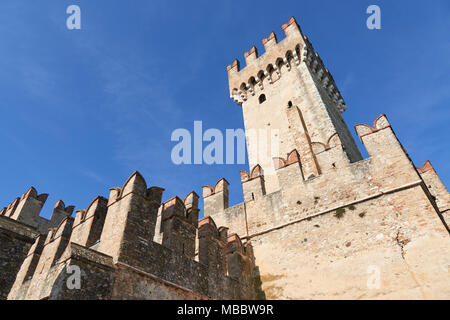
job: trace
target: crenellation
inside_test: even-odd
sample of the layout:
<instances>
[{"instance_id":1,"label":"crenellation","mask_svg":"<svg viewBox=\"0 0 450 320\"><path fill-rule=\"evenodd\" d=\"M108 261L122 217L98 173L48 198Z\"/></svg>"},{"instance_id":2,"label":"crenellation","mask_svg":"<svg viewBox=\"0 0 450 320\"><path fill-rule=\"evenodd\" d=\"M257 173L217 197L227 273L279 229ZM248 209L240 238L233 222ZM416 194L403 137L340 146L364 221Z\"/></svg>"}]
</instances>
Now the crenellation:
<instances>
[{"instance_id":1,"label":"crenellation","mask_svg":"<svg viewBox=\"0 0 450 320\"><path fill-rule=\"evenodd\" d=\"M193 190L192 192L188 194L184 200L184 203L186 207L186 218L193 224L197 227L199 216L199 214L200 210L198 206L199 204L199 196Z\"/></svg>"},{"instance_id":2,"label":"crenellation","mask_svg":"<svg viewBox=\"0 0 450 320\"><path fill-rule=\"evenodd\" d=\"M250 299L253 295L250 283L251 276L234 275L242 279L238 281L228 277L225 248L228 235L228 227L217 227L210 217L198 222L198 195L193 191L183 200L175 196L161 204L163 189L158 187L147 188L146 180L136 171L127 180L122 188L112 188L109 200L100 196L94 199L87 209L78 210L75 219L67 216L54 228L50 228L45 236L32 233L28 236L28 247L23 247L24 256L20 257L10 275L16 275L15 280L11 277L8 284L1 283L5 290L4 299L9 292L8 299L131 299L158 297L159 294L171 292L179 297L192 297L203 298ZM87 283L79 290L70 290L64 285L71 274L68 270L73 266L81 268L83 280ZM24 237L27 226L9 218L0 217L0 232L3 226L17 237ZM214 191L220 194L227 190L228 184L224 178L216 183ZM74 207L67 207L59 200L54 209L69 214ZM161 232L161 244L152 240ZM251 274L251 268L241 269ZM136 281L146 284L141 288ZM198 241L198 258L195 251ZM0 260L11 258L0 256ZM158 214L160 225L156 224ZM146 287L154 289L147 292Z\"/></svg>"},{"instance_id":3,"label":"crenellation","mask_svg":"<svg viewBox=\"0 0 450 320\"><path fill-rule=\"evenodd\" d=\"M244 199L245 202L256 200L254 199L260 198L266 195L265 183L264 178L263 170L260 165L256 165L251 171L250 173L243 171L240 172L241 176L241 181L243 189Z\"/></svg>"},{"instance_id":4,"label":"crenellation","mask_svg":"<svg viewBox=\"0 0 450 320\"><path fill-rule=\"evenodd\" d=\"M237 234L233 234L228 237L227 242L225 248L227 267L228 274L230 277L239 281L243 281L242 277L248 277L249 274L251 274L250 267L251 269L251 260L247 254L246 249L243 245L240 238ZM247 251L249 251L249 247L247 247Z\"/></svg>"},{"instance_id":5,"label":"crenellation","mask_svg":"<svg viewBox=\"0 0 450 320\"><path fill-rule=\"evenodd\" d=\"M108 207L117 201L119 197L121 192L121 188L119 187L112 187L114 188L110 188L110 192L108 202Z\"/></svg>"},{"instance_id":6,"label":"crenellation","mask_svg":"<svg viewBox=\"0 0 450 320\"><path fill-rule=\"evenodd\" d=\"M204 211L205 216L211 215L213 213L217 212L222 211L229 207L229 182L223 178L218 181L214 187L208 186L203 186Z\"/></svg>"},{"instance_id":7,"label":"crenellation","mask_svg":"<svg viewBox=\"0 0 450 320\"><path fill-rule=\"evenodd\" d=\"M140 173L136 171L127 179L116 199L111 204L111 195L116 196L117 190L112 190L110 196L110 202L99 244L98 251L102 252L113 257L114 261L122 261L131 265L137 263L141 258L139 254L140 248L140 243L146 243L153 240L155 233L156 222L159 208L162 204L158 201L162 195L163 189L158 189L157 197L148 198L149 192L145 180Z\"/></svg>"},{"instance_id":8,"label":"crenellation","mask_svg":"<svg viewBox=\"0 0 450 320\"><path fill-rule=\"evenodd\" d=\"M175 196L174 198L170 199L163 204L162 221L162 228L163 232L162 239L162 245L163 245L173 250L176 254L185 255L190 258L193 259L195 255L195 245L197 226L187 218L187 211L183 200Z\"/></svg>"},{"instance_id":9,"label":"crenellation","mask_svg":"<svg viewBox=\"0 0 450 320\"><path fill-rule=\"evenodd\" d=\"M56 203L50 220L40 216L41 211L48 198L48 194L38 194L37 190L33 187L30 187L27 192L23 193L21 197L16 199L4 210L2 215L23 223L37 229L38 232L42 234L46 234L49 228L57 227L63 219L71 215L74 209L74 206L65 206L64 202L60 200Z\"/></svg>"},{"instance_id":10,"label":"crenellation","mask_svg":"<svg viewBox=\"0 0 450 320\"><path fill-rule=\"evenodd\" d=\"M441 212L447 212L450 208L450 194L445 186L442 182L432 165L430 161L426 161L422 166L423 167L416 169L425 183L429 191L436 202L436 204ZM446 220L448 224L448 220L446 219Z\"/></svg>"},{"instance_id":11,"label":"crenellation","mask_svg":"<svg viewBox=\"0 0 450 320\"><path fill-rule=\"evenodd\" d=\"M259 57L255 47L244 54L246 61L246 67L240 71L239 63L237 59L227 67L230 83L230 97L240 105L246 98L246 90L255 91L255 84L258 84L259 88L262 89L264 80L266 78L271 85L273 82L272 75L275 71L278 77L282 76L281 67L291 70L291 61L295 61L295 64L299 64L300 60L301 46L303 46L303 39L299 28L294 18L291 18L288 24L282 25L287 37L278 43L275 32L273 32L266 38L262 41L266 51L263 55ZM294 43L292 48L289 46ZM240 85L244 82L244 86Z\"/></svg>"},{"instance_id":12,"label":"crenellation","mask_svg":"<svg viewBox=\"0 0 450 320\"><path fill-rule=\"evenodd\" d=\"M226 227L223 226L218 228L219 237L222 241L226 242L228 238L228 233L229 229L230 228Z\"/></svg>"},{"instance_id":13,"label":"crenellation","mask_svg":"<svg viewBox=\"0 0 450 320\"><path fill-rule=\"evenodd\" d=\"M314 174L308 177L304 177L300 162L299 156L297 150L293 150L287 157L286 159L280 158L274 158L274 165L276 169L277 176L282 190L286 188L292 187L292 185L296 185L306 179L311 179L315 177Z\"/></svg>"},{"instance_id":14,"label":"crenellation","mask_svg":"<svg viewBox=\"0 0 450 320\"><path fill-rule=\"evenodd\" d=\"M8 217L12 217L19 204L20 200L20 198L16 198L13 202L9 204L4 215Z\"/></svg>"},{"instance_id":15,"label":"crenellation","mask_svg":"<svg viewBox=\"0 0 450 320\"><path fill-rule=\"evenodd\" d=\"M288 22L288 23L282 25L282 28L285 33L286 37L293 36L301 37L302 36L302 32L300 27L296 21L294 17L291 17ZM306 41L306 35L304 38L305 38Z\"/></svg>"},{"instance_id":16,"label":"crenellation","mask_svg":"<svg viewBox=\"0 0 450 320\"><path fill-rule=\"evenodd\" d=\"M258 58L258 51L256 47L255 46L251 46L253 47L248 51L244 53L245 61L246 61L246 65L248 65L254 61Z\"/></svg>"},{"instance_id":17,"label":"crenellation","mask_svg":"<svg viewBox=\"0 0 450 320\"><path fill-rule=\"evenodd\" d=\"M35 227L39 224L38 219L41 211L48 197L48 194L44 194L38 195L35 188L31 187L22 197L13 215L9 217L15 220L20 221Z\"/></svg>"},{"instance_id":18,"label":"crenellation","mask_svg":"<svg viewBox=\"0 0 450 320\"><path fill-rule=\"evenodd\" d=\"M73 242L83 246L90 247L99 241L104 224L106 218L107 210L108 199L107 199L98 195L91 203L87 209L77 211L73 227L71 238L71 242Z\"/></svg>"},{"instance_id":19,"label":"crenellation","mask_svg":"<svg viewBox=\"0 0 450 320\"><path fill-rule=\"evenodd\" d=\"M198 235L199 241L199 248L198 250L199 262L216 270L216 272L224 274L226 273L225 257L224 253L225 243L223 239L224 234L222 229L222 235L219 231L214 221L211 217L206 217L199 221Z\"/></svg>"},{"instance_id":20,"label":"crenellation","mask_svg":"<svg viewBox=\"0 0 450 320\"><path fill-rule=\"evenodd\" d=\"M278 42L277 43L277 38L274 32L271 32L269 36L267 38L263 38L262 41L263 44L266 51L270 50L271 47L276 45Z\"/></svg>"}]
</instances>

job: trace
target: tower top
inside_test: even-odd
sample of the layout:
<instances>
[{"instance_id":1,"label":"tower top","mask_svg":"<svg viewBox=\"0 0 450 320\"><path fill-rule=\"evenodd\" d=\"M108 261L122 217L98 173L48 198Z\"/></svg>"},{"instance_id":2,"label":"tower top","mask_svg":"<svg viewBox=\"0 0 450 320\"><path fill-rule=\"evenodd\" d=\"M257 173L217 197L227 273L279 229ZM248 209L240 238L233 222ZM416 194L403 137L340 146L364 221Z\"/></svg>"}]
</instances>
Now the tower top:
<instances>
[{"instance_id":1,"label":"tower top","mask_svg":"<svg viewBox=\"0 0 450 320\"><path fill-rule=\"evenodd\" d=\"M303 33L295 18L291 17L288 22L281 26L286 36L284 39L278 42L275 32L271 32L268 37L261 39L265 49L265 53L258 57L258 49L253 45L250 50L244 53L246 66L241 69L240 61L236 58L231 65L227 66L230 94L231 99L240 105L247 100L248 94L255 95L255 85L263 90L263 78L269 78L269 83L272 84L272 73L276 72L279 78L281 66L286 66L289 70L294 66L298 66L301 62L305 62L311 71L325 88L331 100L335 100L341 113L346 109L345 103L329 71L324 65L319 55L315 51L308 39Z\"/></svg>"}]
</instances>

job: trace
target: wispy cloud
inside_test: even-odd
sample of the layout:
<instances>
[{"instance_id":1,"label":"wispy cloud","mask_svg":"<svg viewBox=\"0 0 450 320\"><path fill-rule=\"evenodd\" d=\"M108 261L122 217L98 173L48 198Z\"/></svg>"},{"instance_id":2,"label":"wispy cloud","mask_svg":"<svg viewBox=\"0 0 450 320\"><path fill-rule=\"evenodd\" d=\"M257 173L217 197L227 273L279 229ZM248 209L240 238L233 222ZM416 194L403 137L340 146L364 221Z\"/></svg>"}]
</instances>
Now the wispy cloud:
<instances>
[{"instance_id":1,"label":"wispy cloud","mask_svg":"<svg viewBox=\"0 0 450 320\"><path fill-rule=\"evenodd\" d=\"M105 182L104 178L99 175L93 171L86 169L81 169L83 170L79 170L79 173L85 176L98 183L103 183Z\"/></svg>"}]
</instances>

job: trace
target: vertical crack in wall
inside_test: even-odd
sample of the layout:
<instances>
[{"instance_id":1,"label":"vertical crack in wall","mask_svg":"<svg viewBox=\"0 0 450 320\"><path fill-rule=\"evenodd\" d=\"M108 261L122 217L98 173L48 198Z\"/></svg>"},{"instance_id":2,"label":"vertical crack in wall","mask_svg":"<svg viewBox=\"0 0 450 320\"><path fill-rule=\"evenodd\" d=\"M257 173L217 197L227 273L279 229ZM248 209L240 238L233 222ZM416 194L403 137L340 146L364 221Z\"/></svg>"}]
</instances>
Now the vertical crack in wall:
<instances>
[{"instance_id":1,"label":"vertical crack in wall","mask_svg":"<svg viewBox=\"0 0 450 320\"><path fill-rule=\"evenodd\" d=\"M413 280L420 289L423 299L427 299L426 295L422 286L417 279L412 269L408 263L406 259L406 254L405 247L411 240L404 237L401 233L401 228L397 229L397 234L395 239L397 244L400 248L401 252L401 255L405 265Z\"/></svg>"}]
</instances>

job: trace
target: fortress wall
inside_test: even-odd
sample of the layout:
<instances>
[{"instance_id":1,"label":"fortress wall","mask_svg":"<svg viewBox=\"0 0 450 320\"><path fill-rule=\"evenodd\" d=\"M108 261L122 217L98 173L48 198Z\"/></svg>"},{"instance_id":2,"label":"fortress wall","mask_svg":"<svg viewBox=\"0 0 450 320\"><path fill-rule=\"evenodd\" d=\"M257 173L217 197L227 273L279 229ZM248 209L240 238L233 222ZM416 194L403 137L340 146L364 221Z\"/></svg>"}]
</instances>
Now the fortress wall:
<instances>
[{"instance_id":1,"label":"fortress wall","mask_svg":"<svg viewBox=\"0 0 450 320\"><path fill-rule=\"evenodd\" d=\"M198 222L198 196L192 191L184 200L174 197L161 204L163 189L156 187L147 188L146 182L139 173L135 171L121 188L111 188L110 200L100 197L94 199L88 209L79 210L75 219L67 217L55 228L50 229L48 235L37 237L32 247L33 238L29 240L29 246L23 249L23 256L16 255L19 260L14 271L11 280L12 290L5 289L5 296L9 290L9 299L131 299L167 297L191 299L253 299L252 279L253 261L251 246L242 243L237 234L228 235L228 229L224 227L217 228L212 218L207 217ZM67 284L73 273L72 266L81 270L81 289L72 289ZM11 224L8 229L22 225L9 218L1 217L0 223ZM61 201L55 207L56 213L68 214L68 210ZM216 191L221 193L221 187L217 184ZM153 238L160 238L160 243L154 242Z\"/></svg>"},{"instance_id":2,"label":"fortress wall","mask_svg":"<svg viewBox=\"0 0 450 320\"><path fill-rule=\"evenodd\" d=\"M162 281L162 280L144 272L125 266L119 264L117 273L114 282L114 290L112 295L112 299L127 300L131 299L148 300L207 300L209 297L181 287L169 282Z\"/></svg>"},{"instance_id":3,"label":"fortress wall","mask_svg":"<svg viewBox=\"0 0 450 320\"><path fill-rule=\"evenodd\" d=\"M39 235L35 240L34 238L34 243L30 249L18 272L13 285L8 295L8 300L17 299L23 299L25 296L37 267L43 250L46 239L46 235Z\"/></svg>"},{"instance_id":4,"label":"fortress wall","mask_svg":"<svg viewBox=\"0 0 450 320\"><path fill-rule=\"evenodd\" d=\"M41 299L46 298L54 300L107 300L111 299L116 269L113 264L112 258L95 251L79 245L71 243L67 248L57 265L50 270L44 283L44 288L41 292ZM73 266L81 271L80 289L68 287L68 283L75 284L71 278L74 274Z\"/></svg>"},{"instance_id":5,"label":"fortress wall","mask_svg":"<svg viewBox=\"0 0 450 320\"><path fill-rule=\"evenodd\" d=\"M442 280L448 278L449 253L450 241L447 231L435 214L434 209L420 186L411 188L358 204L352 211L347 208L342 218L337 218L333 212L307 220L252 238L251 241L254 247L255 264L259 271L262 287L259 297L265 296L270 299L447 299L450 295L448 282ZM368 288L367 283L374 273L374 268L379 268L381 279L380 288Z\"/></svg>"},{"instance_id":6,"label":"fortress wall","mask_svg":"<svg viewBox=\"0 0 450 320\"><path fill-rule=\"evenodd\" d=\"M33 228L8 218L0 216L0 264L1 268L0 285L0 300L6 299L12 287L23 262L26 257L29 250L33 244L35 238L38 234Z\"/></svg>"},{"instance_id":7,"label":"fortress wall","mask_svg":"<svg viewBox=\"0 0 450 320\"><path fill-rule=\"evenodd\" d=\"M342 146L338 143L330 143L322 149L315 148L322 175L306 180L302 173L301 159L291 152L286 159L275 159L281 191L252 199L245 196L245 192L255 192L246 185L258 177L248 173L243 173L244 203L212 215L216 221L226 221L231 232L241 231L243 238L250 241L254 247L255 265L255 279L262 282L262 287L258 294L258 298L281 299L305 299L414 298L445 299L450 293L443 279L447 277L449 261L446 257L450 246L447 227L439 217L439 210L427 187L400 143L385 116L379 116L373 126L359 125L356 128L371 157L354 163L342 160ZM382 284L379 289L373 290L367 287L367 282L374 265L381 270Z\"/></svg>"}]
</instances>

